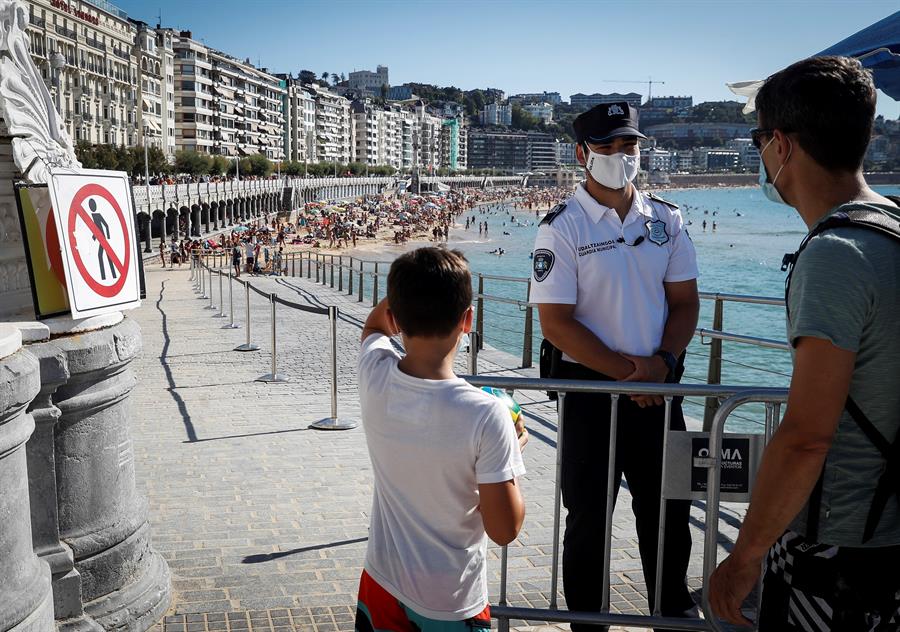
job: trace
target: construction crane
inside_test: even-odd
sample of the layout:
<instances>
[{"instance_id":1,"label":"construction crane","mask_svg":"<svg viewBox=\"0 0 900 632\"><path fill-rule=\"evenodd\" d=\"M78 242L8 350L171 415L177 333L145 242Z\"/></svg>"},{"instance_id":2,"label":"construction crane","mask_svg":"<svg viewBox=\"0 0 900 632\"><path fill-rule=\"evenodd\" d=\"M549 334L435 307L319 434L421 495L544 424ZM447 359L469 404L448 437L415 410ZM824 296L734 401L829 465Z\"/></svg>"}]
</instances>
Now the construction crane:
<instances>
[{"instance_id":1,"label":"construction crane","mask_svg":"<svg viewBox=\"0 0 900 632\"><path fill-rule=\"evenodd\" d=\"M651 78L645 81L641 80L603 80L604 82L621 83L646 83L648 86L648 94L647 101L649 102L652 98L652 84L665 84L665 81L658 80L654 80Z\"/></svg>"}]
</instances>

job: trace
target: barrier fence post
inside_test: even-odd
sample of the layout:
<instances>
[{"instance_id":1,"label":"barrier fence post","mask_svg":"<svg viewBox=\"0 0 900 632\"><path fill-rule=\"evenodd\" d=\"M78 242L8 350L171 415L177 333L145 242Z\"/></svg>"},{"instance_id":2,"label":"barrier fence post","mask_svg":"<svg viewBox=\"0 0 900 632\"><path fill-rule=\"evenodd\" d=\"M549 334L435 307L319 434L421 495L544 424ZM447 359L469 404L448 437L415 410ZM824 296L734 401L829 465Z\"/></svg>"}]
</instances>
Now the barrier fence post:
<instances>
[{"instance_id":1,"label":"barrier fence post","mask_svg":"<svg viewBox=\"0 0 900 632\"><path fill-rule=\"evenodd\" d=\"M478 296L476 304L476 330L478 334L478 340L479 348L483 348L484 322L484 302L483 298L484 286L484 279L482 273L478 273Z\"/></svg>"},{"instance_id":2,"label":"barrier fence post","mask_svg":"<svg viewBox=\"0 0 900 632\"><path fill-rule=\"evenodd\" d=\"M533 308L531 304L526 304L523 344L522 365L523 368L531 368L533 361ZM530 295L530 287L531 283L529 279L527 287L526 301Z\"/></svg>"},{"instance_id":3,"label":"barrier fence post","mask_svg":"<svg viewBox=\"0 0 900 632\"><path fill-rule=\"evenodd\" d=\"M372 307L375 307L378 303L378 289L379 279L377 269L378 264L376 262L375 266L376 270L373 274L373 286Z\"/></svg>"},{"instance_id":4,"label":"barrier fence post","mask_svg":"<svg viewBox=\"0 0 900 632\"><path fill-rule=\"evenodd\" d=\"M306 254L307 266L307 279L311 279L312 278L311 267L312 261L311 252L307 250Z\"/></svg>"},{"instance_id":5,"label":"barrier fence post","mask_svg":"<svg viewBox=\"0 0 900 632\"><path fill-rule=\"evenodd\" d=\"M479 347L478 338L478 333L474 331L469 331L469 346L468 350L469 354L469 365L468 370L471 375L477 375L478 367L478 351Z\"/></svg>"},{"instance_id":6,"label":"barrier fence post","mask_svg":"<svg viewBox=\"0 0 900 632\"><path fill-rule=\"evenodd\" d=\"M715 338L711 342L710 347L707 384L713 385L721 383L722 349L722 340ZM703 432L710 432L712 421L719 406L719 399L715 397L707 397L705 405L703 427ZM716 295L714 306L713 329L718 332L723 330L723 323L724 301Z\"/></svg>"},{"instance_id":7,"label":"barrier fence post","mask_svg":"<svg viewBox=\"0 0 900 632\"><path fill-rule=\"evenodd\" d=\"M316 273L315 282L318 284L320 281L320 264L319 257L320 259L319 253L316 253Z\"/></svg>"},{"instance_id":8,"label":"barrier fence post","mask_svg":"<svg viewBox=\"0 0 900 632\"><path fill-rule=\"evenodd\" d=\"M234 322L233 288L233 284L232 273L229 269L228 276L229 280L228 284L229 290L229 305L230 323L223 326L222 329L236 329L241 327Z\"/></svg>"},{"instance_id":9,"label":"barrier fence post","mask_svg":"<svg viewBox=\"0 0 900 632\"><path fill-rule=\"evenodd\" d=\"M296 253L292 253L291 258L291 277L295 277L296 275ZM301 268L302 270L302 266L301 264Z\"/></svg>"},{"instance_id":10,"label":"barrier fence post","mask_svg":"<svg viewBox=\"0 0 900 632\"><path fill-rule=\"evenodd\" d=\"M323 430L346 430L354 428L358 425L357 421L349 419L342 419L338 418L337 401L338 378L337 367L337 323L339 312L337 306L328 306L331 352L331 416L310 424L309 428Z\"/></svg>"},{"instance_id":11,"label":"barrier fence post","mask_svg":"<svg viewBox=\"0 0 900 632\"><path fill-rule=\"evenodd\" d=\"M360 260L359 265L359 275L358 302L362 302L364 299L364 262Z\"/></svg>"},{"instance_id":12,"label":"barrier fence post","mask_svg":"<svg viewBox=\"0 0 900 632\"><path fill-rule=\"evenodd\" d=\"M343 291L343 256L339 256L338 271L338 291L341 292Z\"/></svg>"},{"instance_id":13,"label":"barrier fence post","mask_svg":"<svg viewBox=\"0 0 900 632\"><path fill-rule=\"evenodd\" d=\"M334 255L330 255L330 287L333 289L335 285L334 264Z\"/></svg>"},{"instance_id":14,"label":"barrier fence post","mask_svg":"<svg viewBox=\"0 0 900 632\"><path fill-rule=\"evenodd\" d=\"M259 347L251 342L251 326L250 303L250 287L249 282L244 282L246 302L246 341L244 344L240 345L233 350L238 351L246 352L250 351L255 351L259 350Z\"/></svg>"},{"instance_id":15,"label":"barrier fence post","mask_svg":"<svg viewBox=\"0 0 900 632\"><path fill-rule=\"evenodd\" d=\"M214 317L221 318L227 317L224 310L224 299L222 274L221 270L217 271L219 283L219 296L220 300L219 313L214 315Z\"/></svg>"},{"instance_id":16,"label":"barrier fence post","mask_svg":"<svg viewBox=\"0 0 900 632\"><path fill-rule=\"evenodd\" d=\"M276 295L270 292L269 297L271 308L271 316L270 327L272 351L271 356L271 372L261 376L254 381L269 383L284 383L288 381L284 376L277 373L276 363L277 353L276 324Z\"/></svg>"},{"instance_id":17,"label":"barrier fence post","mask_svg":"<svg viewBox=\"0 0 900 632\"><path fill-rule=\"evenodd\" d=\"M611 394L610 420L606 500L605 533L607 534L604 545L604 560L602 568L603 573L602 592L602 612L608 612L610 604L610 583L609 572L611 561L611 549L612 519L616 487L614 480L615 476L615 464L617 437L618 414L619 394ZM562 402L560 402L558 421L557 439L558 443L557 450L558 459L561 467L561 448L560 441L562 437Z\"/></svg>"},{"instance_id":18,"label":"barrier fence post","mask_svg":"<svg viewBox=\"0 0 900 632\"><path fill-rule=\"evenodd\" d=\"M213 269L208 267L209 277L209 305L203 309L215 309L213 302L213 295L214 295L212 278L213 276Z\"/></svg>"},{"instance_id":19,"label":"barrier fence post","mask_svg":"<svg viewBox=\"0 0 900 632\"><path fill-rule=\"evenodd\" d=\"M348 266L348 296L351 296L353 293L353 275L354 271L353 266L353 257L351 257Z\"/></svg>"},{"instance_id":20,"label":"barrier fence post","mask_svg":"<svg viewBox=\"0 0 900 632\"><path fill-rule=\"evenodd\" d=\"M665 406L663 436L662 473L660 480L658 530L657 536L656 569L654 585L654 597L650 613L654 616L661 616L662 591L665 526L667 504L665 493L665 475L668 452L668 438L671 422L672 395L664 396ZM648 583L649 589L649 578L644 578Z\"/></svg>"}]
</instances>

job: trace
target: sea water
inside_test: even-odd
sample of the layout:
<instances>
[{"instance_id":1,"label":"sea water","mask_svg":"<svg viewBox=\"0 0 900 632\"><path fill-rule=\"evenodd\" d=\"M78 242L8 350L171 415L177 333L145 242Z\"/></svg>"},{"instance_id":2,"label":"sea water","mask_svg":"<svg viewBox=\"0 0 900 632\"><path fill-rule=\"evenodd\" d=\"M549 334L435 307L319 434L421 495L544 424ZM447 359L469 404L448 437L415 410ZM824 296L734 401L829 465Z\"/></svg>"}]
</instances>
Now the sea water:
<instances>
[{"instance_id":1,"label":"sea water","mask_svg":"<svg viewBox=\"0 0 900 632\"><path fill-rule=\"evenodd\" d=\"M751 295L783 298L785 273L781 271L782 257L795 250L808 230L793 207L769 202L758 188L742 188L669 190L659 195L679 205L696 250L700 274L698 285L702 292ZM475 219L468 231L460 229L452 232L449 246L461 249L466 254L473 272L527 279L531 273L530 255L537 230L536 213L509 205L484 215L475 210L460 218L464 226L466 216ZM790 379L791 360L789 351L724 341L721 383L726 385L787 387ZM781 341L786 339L783 307L725 302L722 329L726 332ZM520 357L523 351L524 329L524 306L487 300L484 304L484 335L486 343ZM695 337L688 350L684 383L707 383L709 363L709 341ZM484 294L526 301L526 283L484 279ZM747 431L758 430L761 423L760 407L738 412L732 429ZM713 301L703 299L698 327L712 329ZM688 400L684 412L695 417L703 416L703 400ZM538 319L535 314L532 348L536 359L541 337ZM900 195L900 186L876 187L881 194ZM489 236L478 236L478 222L489 222ZM506 254L498 256L489 252L502 247Z\"/></svg>"}]
</instances>

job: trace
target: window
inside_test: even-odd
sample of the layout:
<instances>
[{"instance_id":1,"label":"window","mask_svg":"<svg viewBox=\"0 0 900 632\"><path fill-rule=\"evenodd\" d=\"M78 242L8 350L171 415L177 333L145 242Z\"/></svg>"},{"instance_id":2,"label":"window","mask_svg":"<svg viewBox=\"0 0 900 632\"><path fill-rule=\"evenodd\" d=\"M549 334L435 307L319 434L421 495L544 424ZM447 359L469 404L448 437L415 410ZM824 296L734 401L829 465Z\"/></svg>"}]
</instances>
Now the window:
<instances>
[{"instance_id":1,"label":"window","mask_svg":"<svg viewBox=\"0 0 900 632\"><path fill-rule=\"evenodd\" d=\"M182 90L186 90L193 91L195 90L195 82L193 81L183 81L182 80L181 85Z\"/></svg>"},{"instance_id":2,"label":"window","mask_svg":"<svg viewBox=\"0 0 900 632\"><path fill-rule=\"evenodd\" d=\"M191 65L182 65L181 68L183 74L194 74L195 72L195 66Z\"/></svg>"}]
</instances>

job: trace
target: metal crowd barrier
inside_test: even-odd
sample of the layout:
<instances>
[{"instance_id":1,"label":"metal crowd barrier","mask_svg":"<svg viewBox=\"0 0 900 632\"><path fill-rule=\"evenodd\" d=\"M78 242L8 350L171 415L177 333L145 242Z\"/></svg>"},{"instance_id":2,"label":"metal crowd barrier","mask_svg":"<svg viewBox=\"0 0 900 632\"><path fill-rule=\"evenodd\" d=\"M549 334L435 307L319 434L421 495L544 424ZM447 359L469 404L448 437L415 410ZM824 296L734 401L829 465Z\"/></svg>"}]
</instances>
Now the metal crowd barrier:
<instances>
[{"instance_id":1,"label":"metal crowd barrier","mask_svg":"<svg viewBox=\"0 0 900 632\"><path fill-rule=\"evenodd\" d=\"M510 606L508 602L508 547L501 548L501 574L499 602L490 608L501 632L508 632L510 620L607 625L705 631L724 631L711 609L708 593L708 580L717 565L720 489L724 427L729 415L740 405L752 402L766 404L765 431L763 435L730 435L729 439L745 441L747 448L742 462L747 472L747 490L726 493L730 502L749 502L752 485L761 455L780 418L780 407L787 399L787 389L669 384L630 383L626 385L613 382L478 376L464 376L474 386L488 386L513 391L553 390L558 392L557 444L549 609ZM665 400L662 476L660 483L660 499L654 599L650 615L630 615L610 612L610 572L615 463L619 398L625 394L660 395ZM563 610L558 607L561 495L560 491L562 464L563 422L566 395L573 392L604 393L611 396L606 506L606 534L601 584L602 608L601 612L580 612ZM662 579L665 539L666 500L675 499L700 499L706 498L706 521L704 534L702 607L705 618L675 618L661 615ZM672 398L679 396L713 397L724 400L715 415L706 450L693 455L693 439L708 435L698 432L670 430ZM706 469L706 492L694 491L691 486L691 467Z\"/></svg>"},{"instance_id":2,"label":"metal crowd barrier","mask_svg":"<svg viewBox=\"0 0 900 632\"><path fill-rule=\"evenodd\" d=\"M234 311L232 287L232 281L236 281L245 287L246 341L233 350L243 352L256 351L261 348L251 341L251 324L250 295L251 291L268 300L271 307L270 320L271 360L270 372L258 377L256 381L268 383L284 383L288 381L287 377L277 369L277 329L276 308L277 304L296 310L328 317L330 345L330 416L310 424L310 428L324 430L342 430L355 428L359 422L338 415L338 406L337 323L339 316L339 310L335 305L324 308L305 305L283 299L275 293L264 292L256 287L249 281L234 278L230 270L227 272L211 267L202 257L213 258L213 265L227 263L227 258L220 260L217 253L210 253L205 255L201 253L191 259L191 277L194 281L195 290L201 292L206 288L207 276L210 290L208 297L204 293L200 298L209 298L210 304L206 309L217 309L213 304L214 298L212 277L216 274L219 278L219 313L213 317L225 317L224 304L223 277L227 276L229 287L229 304L230 324L224 325L222 329L236 329L241 327L234 322Z\"/></svg>"}]
</instances>

